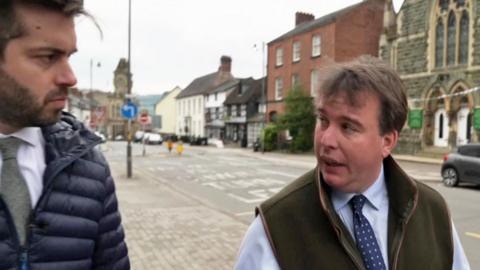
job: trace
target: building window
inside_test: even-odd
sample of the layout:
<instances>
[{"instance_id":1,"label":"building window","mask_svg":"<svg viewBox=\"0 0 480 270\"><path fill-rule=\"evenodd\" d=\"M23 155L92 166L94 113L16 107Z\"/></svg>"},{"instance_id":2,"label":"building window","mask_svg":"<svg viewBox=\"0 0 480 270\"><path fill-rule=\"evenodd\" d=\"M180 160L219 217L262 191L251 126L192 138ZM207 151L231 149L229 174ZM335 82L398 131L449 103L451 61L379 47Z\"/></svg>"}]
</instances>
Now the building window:
<instances>
[{"instance_id":1,"label":"building window","mask_svg":"<svg viewBox=\"0 0 480 270\"><path fill-rule=\"evenodd\" d=\"M280 76L279 78L276 78L275 83L275 99L277 100L281 100L283 97L283 80Z\"/></svg>"},{"instance_id":2,"label":"building window","mask_svg":"<svg viewBox=\"0 0 480 270\"><path fill-rule=\"evenodd\" d=\"M219 119L220 117L219 110L218 106L216 109L215 107L215 119Z\"/></svg>"},{"instance_id":3,"label":"building window","mask_svg":"<svg viewBox=\"0 0 480 270\"><path fill-rule=\"evenodd\" d=\"M444 28L443 23L441 19L439 19L437 23L436 30L436 37L435 62L435 66L438 67L442 67L443 65L444 45Z\"/></svg>"},{"instance_id":4,"label":"building window","mask_svg":"<svg viewBox=\"0 0 480 270\"><path fill-rule=\"evenodd\" d=\"M314 35L312 38L312 57L315 57L320 55L321 53L321 39L320 35Z\"/></svg>"},{"instance_id":5,"label":"building window","mask_svg":"<svg viewBox=\"0 0 480 270\"><path fill-rule=\"evenodd\" d=\"M301 57L300 56L301 49L301 45L300 41L295 41L293 44L292 58L293 62L297 62L300 61Z\"/></svg>"},{"instance_id":6,"label":"building window","mask_svg":"<svg viewBox=\"0 0 480 270\"><path fill-rule=\"evenodd\" d=\"M283 64L283 48L277 48L276 51L276 66L282 66Z\"/></svg>"},{"instance_id":7,"label":"building window","mask_svg":"<svg viewBox=\"0 0 480 270\"><path fill-rule=\"evenodd\" d=\"M455 30L455 15L452 10L448 18L447 37L447 65L451 65L455 64L455 42L456 33Z\"/></svg>"},{"instance_id":8,"label":"building window","mask_svg":"<svg viewBox=\"0 0 480 270\"><path fill-rule=\"evenodd\" d=\"M292 86L291 84L292 88L294 88L300 85L300 78L298 74L293 74L291 80Z\"/></svg>"},{"instance_id":9,"label":"building window","mask_svg":"<svg viewBox=\"0 0 480 270\"><path fill-rule=\"evenodd\" d=\"M229 105L227 107L227 116L232 116L232 107L233 106Z\"/></svg>"},{"instance_id":10,"label":"building window","mask_svg":"<svg viewBox=\"0 0 480 270\"><path fill-rule=\"evenodd\" d=\"M449 0L439 0L440 9L443 11L444 11L448 10L449 2Z\"/></svg>"},{"instance_id":11,"label":"building window","mask_svg":"<svg viewBox=\"0 0 480 270\"><path fill-rule=\"evenodd\" d=\"M468 27L469 25L469 20L468 13L464 10L460 21L460 35L459 56L459 63L462 64L466 64L468 59L468 47L469 37L468 39L469 31Z\"/></svg>"},{"instance_id":12,"label":"building window","mask_svg":"<svg viewBox=\"0 0 480 270\"><path fill-rule=\"evenodd\" d=\"M236 112L237 117L240 117L241 115L241 106L242 105L238 104L237 103L236 108L237 114Z\"/></svg>"},{"instance_id":13,"label":"building window","mask_svg":"<svg viewBox=\"0 0 480 270\"><path fill-rule=\"evenodd\" d=\"M311 83L311 96L314 97L315 97L318 90L317 87L318 89L319 82L318 71L317 69L313 69L311 72L311 77L310 75Z\"/></svg>"},{"instance_id":14,"label":"building window","mask_svg":"<svg viewBox=\"0 0 480 270\"><path fill-rule=\"evenodd\" d=\"M436 23L435 28L432 28L432 36L434 36L434 44L433 48L434 52L434 67L438 68L446 66L454 66L460 64L468 64L470 30L470 23L469 9L471 9L471 0L438 0L438 4L436 7Z\"/></svg>"}]
</instances>

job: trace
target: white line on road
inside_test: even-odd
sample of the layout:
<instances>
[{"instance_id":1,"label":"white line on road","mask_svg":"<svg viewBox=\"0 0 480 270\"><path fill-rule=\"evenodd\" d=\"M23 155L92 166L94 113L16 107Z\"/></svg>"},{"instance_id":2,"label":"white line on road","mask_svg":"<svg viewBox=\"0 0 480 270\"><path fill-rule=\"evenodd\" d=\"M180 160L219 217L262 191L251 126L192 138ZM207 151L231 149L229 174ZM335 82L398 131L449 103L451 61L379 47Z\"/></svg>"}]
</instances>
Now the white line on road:
<instances>
[{"instance_id":1,"label":"white line on road","mask_svg":"<svg viewBox=\"0 0 480 270\"><path fill-rule=\"evenodd\" d=\"M251 211L247 212L237 213L234 215L239 216L245 216L252 215L253 217L254 213L253 211Z\"/></svg>"},{"instance_id":2,"label":"white line on road","mask_svg":"<svg viewBox=\"0 0 480 270\"><path fill-rule=\"evenodd\" d=\"M295 179L299 177L299 175L295 175L281 172L269 170L263 169L259 169L259 171L267 173L280 175L290 177L294 179Z\"/></svg>"},{"instance_id":3,"label":"white line on road","mask_svg":"<svg viewBox=\"0 0 480 270\"><path fill-rule=\"evenodd\" d=\"M466 235L469 236L480 239L480 234L468 232L466 232Z\"/></svg>"}]
</instances>

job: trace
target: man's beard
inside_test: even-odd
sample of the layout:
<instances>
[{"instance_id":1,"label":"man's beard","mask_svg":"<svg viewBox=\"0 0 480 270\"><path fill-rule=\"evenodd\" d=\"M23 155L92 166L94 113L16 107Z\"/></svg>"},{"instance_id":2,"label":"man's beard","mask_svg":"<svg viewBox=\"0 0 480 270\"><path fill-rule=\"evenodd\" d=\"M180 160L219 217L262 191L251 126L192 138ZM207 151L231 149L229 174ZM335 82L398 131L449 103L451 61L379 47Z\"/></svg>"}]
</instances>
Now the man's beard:
<instances>
[{"instance_id":1,"label":"man's beard","mask_svg":"<svg viewBox=\"0 0 480 270\"><path fill-rule=\"evenodd\" d=\"M39 100L32 92L32 90L22 86L0 68L0 122L9 126L19 128L34 126L39 127L49 125L59 121L61 114L61 109L53 111L46 111L44 109L48 101L59 96L67 96L67 88L61 88L52 90L45 96L44 100Z\"/></svg>"}]
</instances>

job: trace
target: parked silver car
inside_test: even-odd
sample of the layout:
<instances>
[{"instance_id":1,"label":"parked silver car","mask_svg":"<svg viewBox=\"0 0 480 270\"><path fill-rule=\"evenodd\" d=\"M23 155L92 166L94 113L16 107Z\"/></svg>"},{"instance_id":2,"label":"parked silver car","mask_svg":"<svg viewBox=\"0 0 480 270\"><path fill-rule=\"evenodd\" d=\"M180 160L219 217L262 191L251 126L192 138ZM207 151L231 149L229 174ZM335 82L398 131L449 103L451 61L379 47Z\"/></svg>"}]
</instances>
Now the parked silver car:
<instances>
[{"instance_id":1,"label":"parked silver car","mask_svg":"<svg viewBox=\"0 0 480 270\"><path fill-rule=\"evenodd\" d=\"M461 182L468 182L478 184L480 184L480 146L479 142L474 144L469 144L460 146L451 153L444 156L444 161L442 165L441 172L444 185L451 187L457 185Z\"/></svg>"}]
</instances>

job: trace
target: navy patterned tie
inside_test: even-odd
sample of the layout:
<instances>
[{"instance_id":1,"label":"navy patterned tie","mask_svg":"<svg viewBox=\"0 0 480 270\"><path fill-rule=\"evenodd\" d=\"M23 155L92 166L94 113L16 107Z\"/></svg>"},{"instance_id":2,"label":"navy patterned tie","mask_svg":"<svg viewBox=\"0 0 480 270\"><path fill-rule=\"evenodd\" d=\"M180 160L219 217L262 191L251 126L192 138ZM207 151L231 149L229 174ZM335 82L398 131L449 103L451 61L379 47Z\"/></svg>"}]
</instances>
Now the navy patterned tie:
<instances>
[{"instance_id":1,"label":"navy patterned tie","mask_svg":"<svg viewBox=\"0 0 480 270\"><path fill-rule=\"evenodd\" d=\"M363 261L365 265L368 270L385 270L386 268L378 243L373 230L370 224L362 212L362 209L367 199L362 195L355 195L350 201L352 208L353 212L353 216L354 232L357 246L362 256Z\"/></svg>"}]
</instances>

